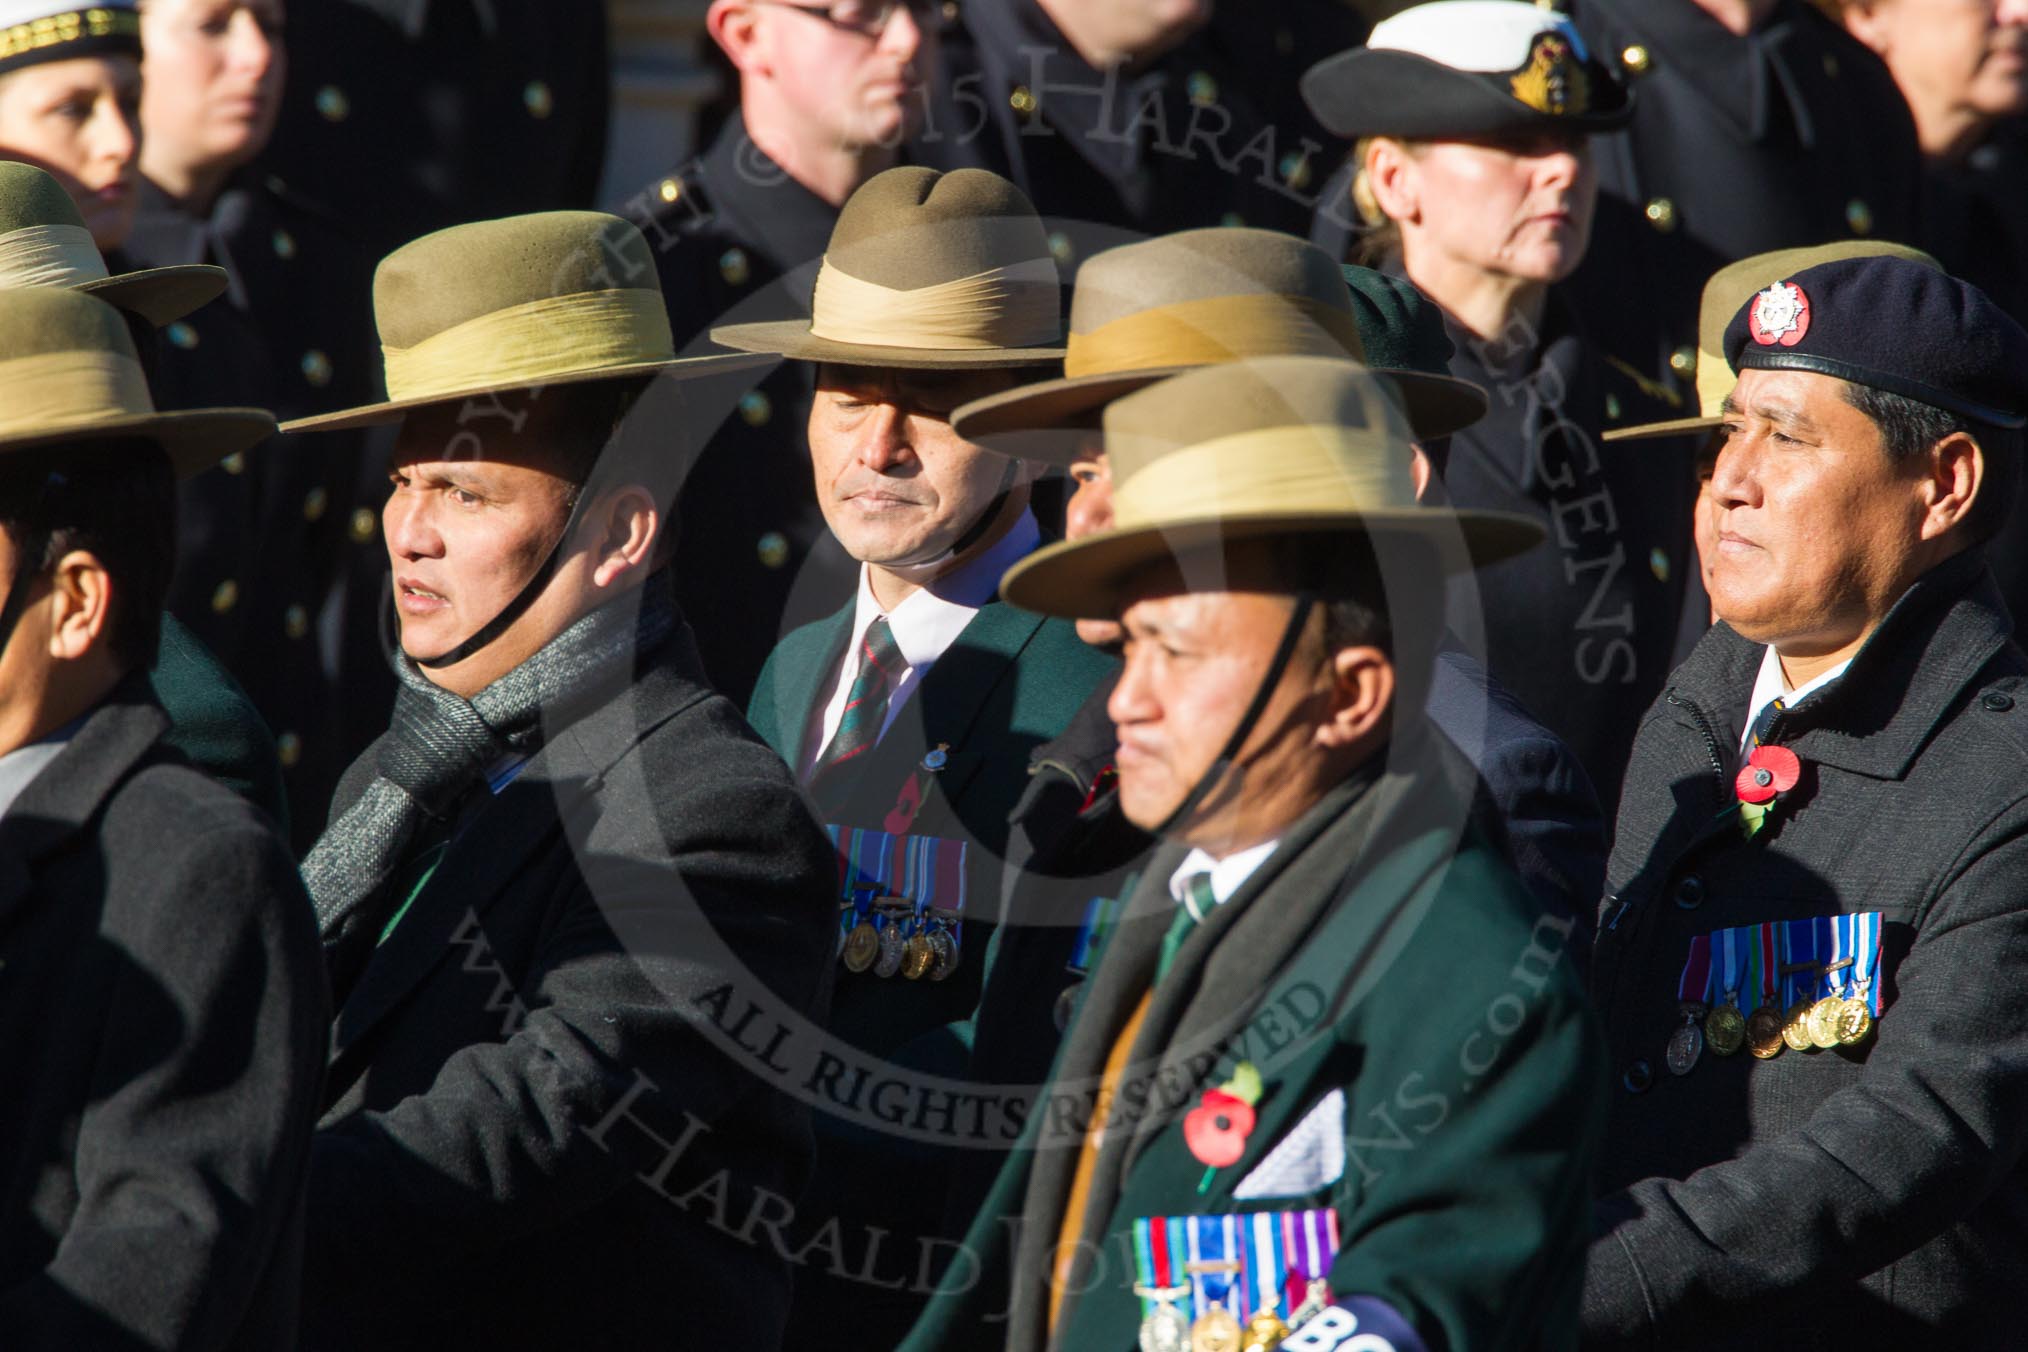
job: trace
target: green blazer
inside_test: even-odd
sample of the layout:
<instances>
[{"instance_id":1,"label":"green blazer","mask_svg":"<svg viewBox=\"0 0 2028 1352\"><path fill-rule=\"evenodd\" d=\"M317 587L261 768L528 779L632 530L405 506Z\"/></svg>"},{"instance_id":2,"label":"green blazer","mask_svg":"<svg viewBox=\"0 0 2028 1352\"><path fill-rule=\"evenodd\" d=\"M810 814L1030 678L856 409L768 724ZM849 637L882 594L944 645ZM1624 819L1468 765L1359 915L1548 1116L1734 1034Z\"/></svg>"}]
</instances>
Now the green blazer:
<instances>
[{"instance_id":1,"label":"green blazer","mask_svg":"<svg viewBox=\"0 0 2028 1352\"><path fill-rule=\"evenodd\" d=\"M855 973L838 964L827 1031L840 1042L839 1057L866 1069L832 1077L819 1087L815 1120L819 1146L816 1176L797 1213L815 1218L839 1218L850 1255L838 1268L857 1268L868 1245L893 1255L883 1262L864 1258L868 1270L916 1270L921 1252L939 1255L963 1235L944 1215L957 1168L984 1147L1005 1151L1020 1131L1019 1117L919 1116L899 1124L882 1111L922 1102L916 1089L930 1083L970 1085L972 1033L994 938L1012 808L1026 786L1032 750L1056 735L1116 663L1078 640L1073 626L995 602L985 605L928 672L878 744L825 784L815 808L823 824L965 843L964 918L959 967L943 982ZM765 663L749 708L749 721L783 759L800 769L811 720L832 689L852 630L852 605L788 635ZM834 1346L841 1327L854 1330L849 1346L890 1348L912 1323L928 1284L890 1293L869 1282L837 1279L827 1264L800 1267L786 1346ZM926 757L942 748L941 769L927 769ZM894 1128L921 1123L928 1136Z\"/></svg>"},{"instance_id":2,"label":"green blazer","mask_svg":"<svg viewBox=\"0 0 2028 1352\"><path fill-rule=\"evenodd\" d=\"M280 764L272 735L244 690L186 626L164 613L156 661L147 675L156 698L170 717L171 725L163 740L201 770L265 811L286 839L289 818Z\"/></svg>"},{"instance_id":3,"label":"green blazer","mask_svg":"<svg viewBox=\"0 0 2028 1352\"><path fill-rule=\"evenodd\" d=\"M1435 766L1449 749L1426 745L1338 788L1294 827L1244 886L1189 934L1152 996L1096 1160L1075 1273L1051 1340L1047 1281L1101 1068L1130 1012L1149 989L1161 940L1176 912L1167 884L1186 851L1173 842L1158 849L1089 978L1044 1094L942 1284L903 1347L909 1352L982 1347L1118 1352L1135 1346L1144 1304L1134 1295L1136 1220L1331 1209L1342 1241L1326 1277L1336 1305L1300 1345L1329 1348L1358 1333L1376 1333L1397 1349L1572 1347L1588 1224L1588 1171L1600 1135L1605 1089L1600 1041L1563 947L1569 922L1543 916L1505 862L1459 831L1466 815ZM1242 1061L1260 1076L1255 1121L1237 1163L1212 1169L1192 1152L1184 1125L1207 1091L1233 1082Z\"/></svg>"}]
</instances>

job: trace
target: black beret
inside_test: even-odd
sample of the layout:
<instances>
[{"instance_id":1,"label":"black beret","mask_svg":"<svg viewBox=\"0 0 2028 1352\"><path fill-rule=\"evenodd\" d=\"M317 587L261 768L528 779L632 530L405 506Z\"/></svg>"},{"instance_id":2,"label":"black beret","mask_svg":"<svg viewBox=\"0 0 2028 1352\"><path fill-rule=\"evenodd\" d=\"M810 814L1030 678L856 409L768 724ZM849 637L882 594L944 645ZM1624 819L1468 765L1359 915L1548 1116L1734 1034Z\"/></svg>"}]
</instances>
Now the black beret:
<instances>
[{"instance_id":1,"label":"black beret","mask_svg":"<svg viewBox=\"0 0 2028 1352\"><path fill-rule=\"evenodd\" d=\"M1299 85L1310 111L1333 133L1350 138L1379 135L1418 140L1451 140L1543 130L1601 131L1624 125L1631 114L1631 93L1587 51L1583 38L1565 17L1516 0L1435 0L1403 11L1375 26L1366 46L1339 53L1308 69Z\"/></svg>"},{"instance_id":2,"label":"black beret","mask_svg":"<svg viewBox=\"0 0 2028 1352\"><path fill-rule=\"evenodd\" d=\"M2018 428L2028 422L2028 331L1973 285L1903 257L1850 258L1806 268L1756 294L1734 315L1725 333L1724 352L1733 370L1784 369L1812 372L1887 391L1997 427Z\"/></svg>"}]
</instances>

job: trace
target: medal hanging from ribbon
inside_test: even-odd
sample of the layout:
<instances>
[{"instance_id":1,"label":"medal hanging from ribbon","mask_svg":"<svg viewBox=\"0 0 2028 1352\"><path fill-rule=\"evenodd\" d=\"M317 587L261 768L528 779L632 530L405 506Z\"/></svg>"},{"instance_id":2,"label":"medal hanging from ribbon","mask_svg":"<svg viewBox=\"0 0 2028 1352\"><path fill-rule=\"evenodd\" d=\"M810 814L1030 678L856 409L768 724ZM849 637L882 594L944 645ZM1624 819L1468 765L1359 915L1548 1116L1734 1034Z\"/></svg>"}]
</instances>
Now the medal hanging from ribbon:
<instances>
[{"instance_id":1,"label":"medal hanging from ribbon","mask_svg":"<svg viewBox=\"0 0 2028 1352\"><path fill-rule=\"evenodd\" d=\"M1287 1321L1292 1328L1299 1327L1333 1301L1327 1277L1340 1245L1338 1214L1333 1209L1315 1209L1280 1213L1284 1259L1285 1308L1291 1311Z\"/></svg>"},{"instance_id":2,"label":"medal hanging from ribbon","mask_svg":"<svg viewBox=\"0 0 2028 1352\"><path fill-rule=\"evenodd\" d=\"M1704 1023L1705 1043L1715 1055L1729 1056L1739 1052L1745 1037L1745 1017L1737 1003L1750 946L1745 940L1745 930L1729 929L1715 933L1712 937L1714 960L1714 1000Z\"/></svg>"},{"instance_id":3,"label":"medal hanging from ribbon","mask_svg":"<svg viewBox=\"0 0 2028 1352\"><path fill-rule=\"evenodd\" d=\"M1339 1249L1338 1217L1332 1209L1136 1219L1132 1229L1142 1320L1138 1342L1143 1352L1183 1352L1187 1348L1271 1348L1332 1302L1327 1275Z\"/></svg>"},{"instance_id":4,"label":"medal hanging from ribbon","mask_svg":"<svg viewBox=\"0 0 2028 1352\"><path fill-rule=\"evenodd\" d=\"M1668 1039L1664 1061L1673 1075L1686 1075L1693 1069L1703 1051L1704 1035L1701 1024L1707 1009L1707 996L1711 978L1711 935L1698 935L1691 939L1685 964L1679 977L1678 1012L1681 1022Z\"/></svg>"},{"instance_id":5,"label":"medal hanging from ribbon","mask_svg":"<svg viewBox=\"0 0 2028 1352\"><path fill-rule=\"evenodd\" d=\"M1776 922L1766 922L1749 930L1751 946L1747 988L1752 1002L1746 1025L1746 1046L1756 1059L1772 1059L1784 1049L1783 1026L1784 1005L1782 1001L1780 939L1783 928Z\"/></svg>"},{"instance_id":6,"label":"medal hanging from ribbon","mask_svg":"<svg viewBox=\"0 0 2028 1352\"><path fill-rule=\"evenodd\" d=\"M848 969L888 978L900 973L911 979L945 980L957 969L961 958L963 913L966 899L966 842L827 825L826 829L840 860L840 885L848 906L841 908L841 957Z\"/></svg>"},{"instance_id":7,"label":"medal hanging from ribbon","mask_svg":"<svg viewBox=\"0 0 2028 1352\"><path fill-rule=\"evenodd\" d=\"M1177 1218L1187 1224L1189 1256L1185 1270L1191 1284L1191 1306L1194 1316L1191 1326L1191 1346L1237 1349L1246 1292L1238 1216L1228 1214Z\"/></svg>"},{"instance_id":8,"label":"medal hanging from ribbon","mask_svg":"<svg viewBox=\"0 0 2028 1352\"><path fill-rule=\"evenodd\" d=\"M1184 1229L1168 1217L1139 1218L1132 1224L1138 1278L1133 1291L1142 1300L1142 1320L1138 1341L1141 1352L1182 1352L1188 1343L1189 1317L1177 1303L1190 1297L1191 1283L1179 1280L1186 1258Z\"/></svg>"},{"instance_id":9,"label":"medal hanging from ribbon","mask_svg":"<svg viewBox=\"0 0 2028 1352\"><path fill-rule=\"evenodd\" d=\"M1842 922L1847 918L1834 916L1816 921L1826 942L1820 949L1829 955L1813 993L1815 997L1805 1021L1811 1044L1816 1050L1826 1050L1839 1045L1844 1003L1842 992L1846 972L1852 965L1850 927Z\"/></svg>"},{"instance_id":10,"label":"medal hanging from ribbon","mask_svg":"<svg viewBox=\"0 0 2028 1352\"><path fill-rule=\"evenodd\" d=\"M1782 968L1784 1012L1782 1033L1785 1046L1794 1051L1807 1051L1811 1045L1808 1027L1808 1017L1820 968L1817 950L1817 920L1801 919L1783 923L1784 947Z\"/></svg>"},{"instance_id":11,"label":"medal hanging from ribbon","mask_svg":"<svg viewBox=\"0 0 2028 1352\"><path fill-rule=\"evenodd\" d=\"M1852 965L1848 969L1837 1027L1839 1045L1856 1045L1870 1036L1878 1009L1878 982L1880 913L1872 912L1835 917L1834 921L1847 935L1845 947L1852 957Z\"/></svg>"}]
</instances>

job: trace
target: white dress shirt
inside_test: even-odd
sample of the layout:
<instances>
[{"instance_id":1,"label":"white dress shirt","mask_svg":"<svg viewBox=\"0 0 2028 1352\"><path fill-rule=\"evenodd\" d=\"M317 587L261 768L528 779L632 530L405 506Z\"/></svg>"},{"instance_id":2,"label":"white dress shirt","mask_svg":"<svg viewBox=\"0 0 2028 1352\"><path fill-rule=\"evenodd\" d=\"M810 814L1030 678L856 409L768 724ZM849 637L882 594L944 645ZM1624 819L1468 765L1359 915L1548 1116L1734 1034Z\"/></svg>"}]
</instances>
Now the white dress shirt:
<instances>
[{"instance_id":1,"label":"white dress shirt","mask_svg":"<svg viewBox=\"0 0 2028 1352\"><path fill-rule=\"evenodd\" d=\"M1187 884L1194 875L1209 871L1215 903L1222 905L1234 895L1273 852L1279 843L1278 838L1235 853L1221 860L1215 859L1201 848L1193 848L1172 875L1169 884L1170 895L1180 904L1188 905ZM1196 916L1200 923L1206 917Z\"/></svg>"},{"instance_id":2,"label":"white dress shirt","mask_svg":"<svg viewBox=\"0 0 2028 1352\"><path fill-rule=\"evenodd\" d=\"M1851 662L1849 658L1798 688L1790 687L1776 650L1771 646L1767 646L1752 693L1741 739L1741 749L1745 749L1755 723L1768 704L1778 697L1783 698L1788 706L1794 706L1804 698L1841 677Z\"/></svg>"},{"instance_id":3,"label":"white dress shirt","mask_svg":"<svg viewBox=\"0 0 2028 1352\"><path fill-rule=\"evenodd\" d=\"M1032 514L1025 512L994 546L961 568L915 591L884 617L906 667L893 688L879 734L882 738L937 659L945 653L981 608L995 596L1003 573L1040 546L1040 531ZM815 734L806 737L800 769L805 778L838 729L857 669L862 641L872 621L883 614L871 588L870 567L862 563L852 632Z\"/></svg>"},{"instance_id":4,"label":"white dress shirt","mask_svg":"<svg viewBox=\"0 0 2028 1352\"><path fill-rule=\"evenodd\" d=\"M21 794L64 749L82 719L46 737L0 756L0 817L4 817Z\"/></svg>"}]
</instances>

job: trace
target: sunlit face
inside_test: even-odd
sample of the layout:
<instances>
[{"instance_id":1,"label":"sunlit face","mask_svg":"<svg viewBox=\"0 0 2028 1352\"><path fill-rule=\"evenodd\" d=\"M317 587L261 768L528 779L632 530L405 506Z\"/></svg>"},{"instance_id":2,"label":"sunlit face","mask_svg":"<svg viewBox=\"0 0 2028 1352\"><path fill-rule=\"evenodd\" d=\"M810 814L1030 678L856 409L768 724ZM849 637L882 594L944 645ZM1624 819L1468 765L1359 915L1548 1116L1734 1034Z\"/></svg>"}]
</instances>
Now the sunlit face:
<instances>
[{"instance_id":1,"label":"sunlit face","mask_svg":"<svg viewBox=\"0 0 2028 1352\"><path fill-rule=\"evenodd\" d=\"M1705 575L1715 614L1753 642L1775 644L1790 654L1829 653L1860 639L1899 597L1914 570L1925 514L1923 466L1891 462L1874 423L1846 400L1844 381L1806 371L1746 370L1726 403L1722 446L1707 489L1712 546Z\"/></svg>"},{"instance_id":2,"label":"sunlit face","mask_svg":"<svg viewBox=\"0 0 2028 1352\"><path fill-rule=\"evenodd\" d=\"M873 0L797 0L793 3L748 0L754 23L753 63L770 77L777 92L805 125L824 129L838 145L896 147L919 128L925 104L924 90L939 52L927 5L898 4L878 31L868 33L866 16L880 8Z\"/></svg>"},{"instance_id":3,"label":"sunlit face","mask_svg":"<svg viewBox=\"0 0 2028 1352\"><path fill-rule=\"evenodd\" d=\"M120 246L131 232L137 206L137 156L141 78L138 63L130 56L97 56L33 64L0 77L0 157L36 164L56 177L72 197L101 253Z\"/></svg>"},{"instance_id":4,"label":"sunlit face","mask_svg":"<svg viewBox=\"0 0 2028 1352\"><path fill-rule=\"evenodd\" d=\"M1400 222L1404 260L1411 275L1459 268L1541 284L1559 283L1576 270L1588 245L1598 186L1587 139L1580 135L1543 133L1482 142L1451 141L1422 144L1407 151L1402 187L1412 208Z\"/></svg>"},{"instance_id":5,"label":"sunlit face","mask_svg":"<svg viewBox=\"0 0 2028 1352\"><path fill-rule=\"evenodd\" d=\"M2028 0L1879 0L1863 7L1864 16L1848 14L1848 21L1880 54L1912 104L1929 107L1959 107L1986 119L2028 112Z\"/></svg>"},{"instance_id":6,"label":"sunlit face","mask_svg":"<svg viewBox=\"0 0 2028 1352\"><path fill-rule=\"evenodd\" d=\"M852 557L871 564L904 567L929 563L948 552L982 517L1003 488L1011 485L1014 462L959 437L951 427L950 413L964 403L1011 387L1016 377L1008 371L959 372L897 371L826 364L820 370L807 429L819 504L830 528Z\"/></svg>"},{"instance_id":7,"label":"sunlit face","mask_svg":"<svg viewBox=\"0 0 2028 1352\"><path fill-rule=\"evenodd\" d=\"M199 170L236 168L257 154L273 133L285 74L285 56L281 41L283 10L281 0L146 0L141 9L145 62L141 115L151 164L158 154L172 157L178 164Z\"/></svg>"},{"instance_id":8,"label":"sunlit face","mask_svg":"<svg viewBox=\"0 0 2028 1352\"><path fill-rule=\"evenodd\" d=\"M1075 487L1065 507L1065 539L1074 540L1111 528L1114 523L1112 506L1113 486L1108 460L1102 448L1103 439L1092 432L1068 472ZM1078 619L1075 626L1080 639L1091 646L1106 649L1117 647L1124 640L1124 630L1114 620Z\"/></svg>"}]
</instances>

